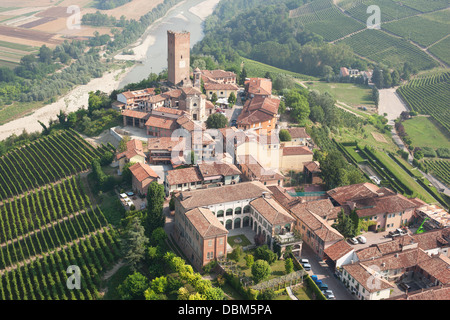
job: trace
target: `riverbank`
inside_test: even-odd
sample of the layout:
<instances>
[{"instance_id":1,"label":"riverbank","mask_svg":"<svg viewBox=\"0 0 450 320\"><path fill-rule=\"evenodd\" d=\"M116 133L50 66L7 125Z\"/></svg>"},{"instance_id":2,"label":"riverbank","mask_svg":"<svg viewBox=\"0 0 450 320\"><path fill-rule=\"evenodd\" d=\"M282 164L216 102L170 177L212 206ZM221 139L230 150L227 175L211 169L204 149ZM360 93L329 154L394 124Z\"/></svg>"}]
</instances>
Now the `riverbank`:
<instances>
[{"instance_id":1,"label":"riverbank","mask_svg":"<svg viewBox=\"0 0 450 320\"><path fill-rule=\"evenodd\" d=\"M108 93L116 89L122 88L124 83L135 82L139 81L130 81L126 78L135 68L142 67L142 64L135 64L134 66L105 73L101 78L92 79L88 84L76 87L55 102L42 107L34 111L33 113L0 126L0 140L3 140L13 134L20 135L24 130L30 133L38 131L41 132L43 128L39 123L39 121L46 125L52 120L56 120L60 110L67 113L75 111L82 108L87 108L88 102L88 92L99 90ZM137 60L148 59L149 50L156 45L155 42L159 41L158 47L166 48L166 41L158 40L153 33L155 26L164 24L166 18L170 18L172 14L178 15L183 14L185 9L179 7L191 1L187 0L179 3L170 9L165 16L157 20L150 25L138 41L128 48L134 51L134 55L122 55L126 58L121 60ZM192 14L196 15L202 21L212 13L219 0L206 0L195 5L190 7L189 11L193 10ZM180 12L173 12L177 7ZM146 72L150 73L149 67Z\"/></svg>"}]
</instances>

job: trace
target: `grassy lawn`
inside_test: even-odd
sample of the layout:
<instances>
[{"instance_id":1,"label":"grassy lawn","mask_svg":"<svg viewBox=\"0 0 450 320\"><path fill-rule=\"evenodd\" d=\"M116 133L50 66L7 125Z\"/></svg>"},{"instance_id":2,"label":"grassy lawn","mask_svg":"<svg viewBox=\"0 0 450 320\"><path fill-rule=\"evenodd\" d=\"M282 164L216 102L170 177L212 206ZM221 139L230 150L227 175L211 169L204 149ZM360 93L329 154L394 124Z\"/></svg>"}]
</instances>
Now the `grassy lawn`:
<instances>
[{"instance_id":1,"label":"grassy lawn","mask_svg":"<svg viewBox=\"0 0 450 320\"><path fill-rule=\"evenodd\" d=\"M412 145L416 147L431 147L435 149L443 147L450 148L450 142L448 138L438 129L428 117L417 116L403 122L405 130L408 135L412 140Z\"/></svg>"},{"instance_id":2,"label":"grassy lawn","mask_svg":"<svg viewBox=\"0 0 450 320\"><path fill-rule=\"evenodd\" d=\"M251 243L249 239L244 235L238 235L229 237L227 241L230 246L234 247L238 245L242 246L240 247L244 247L250 245L251 245Z\"/></svg>"},{"instance_id":3,"label":"grassy lawn","mask_svg":"<svg viewBox=\"0 0 450 320\"><path fill-rule=\"evenodd\" d=\"M353 107L365 106L368 107L375 107L374 103L371 97L372 95L372 89L365 85L349 83L329 83L322 81L316 81L312 82L306 82L305 84L312 90L317 90L322 93L327 92L331 95L338 101L343 102Z\"/></svg>"}]
</instances>

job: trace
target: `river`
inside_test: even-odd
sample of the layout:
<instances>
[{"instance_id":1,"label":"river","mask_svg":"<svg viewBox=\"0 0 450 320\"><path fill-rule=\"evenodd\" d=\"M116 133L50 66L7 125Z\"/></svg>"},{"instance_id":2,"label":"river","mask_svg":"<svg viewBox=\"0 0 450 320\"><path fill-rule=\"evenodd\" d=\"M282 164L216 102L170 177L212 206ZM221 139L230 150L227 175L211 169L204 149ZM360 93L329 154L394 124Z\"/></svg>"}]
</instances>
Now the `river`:
<instances>
[{"instance_id":1,"label":"river","mask_svg":"<svg viewBox=\"0 0 450 320\"><path fill-rule=\"evenodd\" d=\"M158 20L149 27L139 41L131 47L142 62L124 71L120 70L106 73L100 78L93 79L86 85L77 86L57 101L36 110L33 113L0 126L0 141L13 134L20 135L24 130L30 132L43 131L39 121L47 125L62 109L66 114L88 106L88 92L99 90L108 93L115 89L122 88L127 84L140 81L148 77L151 72L158 73L167 68L167 30L190 31L191 47L203 38L203 20L212 13L219 0L185 0L173 8L162 18Z\"/></svg>"}]
</instances>

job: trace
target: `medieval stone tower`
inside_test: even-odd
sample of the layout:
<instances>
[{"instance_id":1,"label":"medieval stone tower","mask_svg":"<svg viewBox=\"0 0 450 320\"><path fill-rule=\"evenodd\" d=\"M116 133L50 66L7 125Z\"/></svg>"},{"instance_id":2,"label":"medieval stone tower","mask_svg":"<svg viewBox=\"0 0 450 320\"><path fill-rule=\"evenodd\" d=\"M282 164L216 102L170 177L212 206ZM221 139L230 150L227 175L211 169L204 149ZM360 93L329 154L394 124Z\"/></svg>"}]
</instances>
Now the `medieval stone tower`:
<instances>
[{"instance_id":1,"label":"medieval stone tower","mask_svg":"<svg viewBox=\"0 0 450 320\"><path fill-rule=\"evenodd\" d=\"M171 31L167 31L168 39L168 80L174 85L178 85L187 86L190 82L190 32L183 32L179 33Z\"/></svg>"}]
</instances>

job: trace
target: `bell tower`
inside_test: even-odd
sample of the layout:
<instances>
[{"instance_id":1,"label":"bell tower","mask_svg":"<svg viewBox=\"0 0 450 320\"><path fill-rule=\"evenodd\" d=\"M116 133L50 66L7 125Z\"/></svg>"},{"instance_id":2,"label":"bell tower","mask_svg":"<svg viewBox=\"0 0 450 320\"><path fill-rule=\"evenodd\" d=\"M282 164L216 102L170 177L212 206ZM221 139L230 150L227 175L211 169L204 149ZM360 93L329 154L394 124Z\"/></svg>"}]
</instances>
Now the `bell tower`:
<instances>
[{"instance_id":1,"label":"bell tower","mask_svg":"<svg viewBox=\"0 0 450 320\"><path fill-rule=\"evenodd\" d=\"M185 31L178 33L171 30L167 31L168 39L168 80L174 85L179 85L181 82L183 86L190 83L190 33Z\"/></svg>"}]
</instances>

